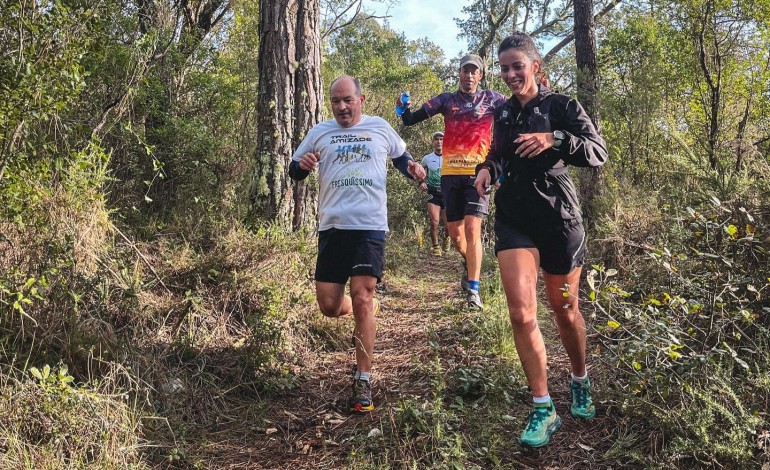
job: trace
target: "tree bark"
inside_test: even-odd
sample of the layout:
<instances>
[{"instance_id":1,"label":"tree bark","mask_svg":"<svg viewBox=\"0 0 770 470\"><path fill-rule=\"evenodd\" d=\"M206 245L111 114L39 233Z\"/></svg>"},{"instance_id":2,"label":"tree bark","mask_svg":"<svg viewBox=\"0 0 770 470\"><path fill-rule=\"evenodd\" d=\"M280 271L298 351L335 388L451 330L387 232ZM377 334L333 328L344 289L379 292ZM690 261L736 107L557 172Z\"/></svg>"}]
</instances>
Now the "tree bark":
<instances>
[{"instance_id":1,"label":"tree bark","mask_svg":"<svg viewBox=\"0 0 770 470\"><path fill-rule=\"evenodd\" d=\"M258 58L259 79L257 132L256 167L250 191L250 219L260 218L275 222L284 227L289 227L292 200L287 175L294 134L294 90L296 45L295 41L298 7L297 0L275 2L271 0L261 0L259 5L260 19L260 36Z\"/></svg>"},{"instance_id":2,"label":"tree bark","mask_svg":"<svg viewBox=\"0 0 770 470\"><path fill-rule=\"evenodd\" d=\"M260 40L258 60L259 79L256 164L250 191L249 221L253 223L260 221L276 223L286 230L299 228L315 221L317 192L305 183L292 184L287 172L293 151L310 128L320 120L322 109L322 89L320 71L320 0L289 0L278 2L271 0L260 0Z\"/></svg>"},{"instance_id":3,"label":"tree bark","mask_svg":"<svg viewBox=\"0 0 770 470\"><path fill-rule=\"evenodd\" d=\"M320 1L316 0L303 0L300 5L296 38L298 61L297 75L295 83L295 125L292 142L292 147L296 148L309 130L322 119L323 88L321 73ZM310 185L307 180L300 182L296 182L294 188L294 206L292 228L295 232L304 226L309 227L315 225L317 210L316 204L317 198L316 185Z\"/></svg>"},{"instance_id":4,"label":"tree bark","mask_svg":"<svg viewBox=\"0 0 770 470\"><path fill-rule=\"evenodd\" d=\"M578 100L589 115L596 127L597 131L601 132L599 105L598 80L598 69L596 55L595 22L593 12L593 0L574 0L574 22L577 74L577 90ZM605 184L601 167L586 169L580 173L580 190L585 219L590 220L593 215L594 200L603 193Z\"/></svg>"}]
</instances>

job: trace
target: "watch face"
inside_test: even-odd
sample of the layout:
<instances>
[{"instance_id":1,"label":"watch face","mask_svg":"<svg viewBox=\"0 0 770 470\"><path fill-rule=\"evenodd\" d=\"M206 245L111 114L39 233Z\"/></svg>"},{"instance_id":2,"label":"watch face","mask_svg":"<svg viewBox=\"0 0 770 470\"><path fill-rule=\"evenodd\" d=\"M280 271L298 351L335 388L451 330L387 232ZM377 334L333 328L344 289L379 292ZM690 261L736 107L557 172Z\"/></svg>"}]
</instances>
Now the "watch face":
<instances>
[{"instance_id":1,"label":"watch face","mask_svg":"<svg viewBox=\"0 0 770 470\"><path fill-rule=\"evenodd\" d=\"M556 140L564 140L565 136L565 135L562 131L558 130L554 131L553 130L553 135Z\"/></svg>"}]
</instances>

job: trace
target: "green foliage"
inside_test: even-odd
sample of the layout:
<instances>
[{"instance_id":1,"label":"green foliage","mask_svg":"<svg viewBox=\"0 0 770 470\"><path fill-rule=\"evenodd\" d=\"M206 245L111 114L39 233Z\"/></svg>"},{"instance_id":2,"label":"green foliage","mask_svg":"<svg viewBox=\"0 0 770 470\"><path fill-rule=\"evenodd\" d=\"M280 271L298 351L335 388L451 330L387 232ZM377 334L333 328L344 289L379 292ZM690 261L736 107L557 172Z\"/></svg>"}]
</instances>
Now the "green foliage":
<instances>
[{"instance_id":1,"label":"green foliage","mask_svg":"<svg viewBox=\"0 0 770 470\"><path fill-rule=\"evenodd\" d=\"M603 130L610 147L611 161L619 168L621 180L666 193L668 199L690 205L690 195L705 188L725 200L746 193L766 173L767 153L757 146L767 134L768 123L764 111L769 104L765 91L770 81L767 70L755 66L766 61L766 50L758 46L767 34L767 26L749 19L740 9L720 2L702 2L669 4L658 10L627 10L623 21L610 26L599 51L602 74Z\"/></svg>"},{"instance_id":2,"label":"green foliage","mask_svg":"<svg viewBox=\"0 0 770 470\"><path fill-rule=\"evenodd\" d=\"M110 396L104 393L105 387L100 384L85 384L77 386L66 365L53 368L46 364L41 368L31 367L28 372L33 381L26 378L4 384L0 389L0 432L3 436L3 464L10 467L67 468L91 466L97 468L131 467L145 468L138 456L137 416L133 414L120 394Z\"/></svg>"},{"instance_id":3,"label":"green foliage","mask_svg":"<svg viewBox=\"0 0 770 470\"><path fill-rule=\"evenodd\" d=\"M766 221L756 217L743 207L724 204L714 197L709 206L696 210L688 208L684 215L663 219L669 237L665 247L647 249L647 262L640 263L622 279L617 278L618 271L597 266L588 273L589 299L597 309L597 326L608 362L622 374L618 386L625 395L623 399L627 411L643 416L650 412L667 423L658 432L674 434L659 457L712 462L746 464L756 449L751 437L764 423L754 412L760 391L752 386L752 378L768 375L768 348L770 344L770 308L761 293L770 289L770 280L763 273L767 273Z\"/></svg>"},{"instance_id":4,"label":"green foliage","mask_svg":"<svg viewBox=\"0 0 770 470\"><path fill-rule=\"evenodd\" d=\"M430 134L444 127L438 119L433 119L424 124L411 128L404 128L394 111L395 99L403 89L410 91L413 108L444 90L445 85L441 77L447 73L442 64L443 56L441 50L427 40L409 41L386 26L381 26L374 19L361 22L355 22L334 34L324 62L323 79L328 85L337 75L346 74L360 78L366 97L365 113L380 116L387 120L400 132L412 154L417 158L430 152ZM456 84L456 75L450 75L452 86Z\"/></svg>"}]
</instances>

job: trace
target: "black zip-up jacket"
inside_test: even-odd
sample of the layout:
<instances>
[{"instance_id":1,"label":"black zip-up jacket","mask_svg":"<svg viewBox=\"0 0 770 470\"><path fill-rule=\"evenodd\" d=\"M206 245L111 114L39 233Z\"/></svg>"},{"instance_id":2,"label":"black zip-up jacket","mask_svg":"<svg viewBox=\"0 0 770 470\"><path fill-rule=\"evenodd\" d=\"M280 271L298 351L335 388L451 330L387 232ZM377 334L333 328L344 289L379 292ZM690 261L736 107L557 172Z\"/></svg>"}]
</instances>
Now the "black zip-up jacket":
<instances>
[{"instance_id":1,"label":"black zip-up jacket","mask_svg":"<svg viewBox=\"0 0 770 470\"><path fill-rule=\"evenodd\" d=\"M565 224L572 225L582 222L575 186L568 175L566 166L597 167L603 165L607 159L606 145L582 106L574 99L540 86L539 95L522 107L517 98L513 97L496 109L491 149L485 161L477 166L476 173L482 168L488 169L493 182L503 175L503 180L495 195L496 215L502 221L535 229L547 229L560 230ZM523 158L514 153L519 144L513 142L520 134L529 133L550 132L561 129L566 136L558 149L551 148L532 158Z\"/></svg>"}]
</instances>

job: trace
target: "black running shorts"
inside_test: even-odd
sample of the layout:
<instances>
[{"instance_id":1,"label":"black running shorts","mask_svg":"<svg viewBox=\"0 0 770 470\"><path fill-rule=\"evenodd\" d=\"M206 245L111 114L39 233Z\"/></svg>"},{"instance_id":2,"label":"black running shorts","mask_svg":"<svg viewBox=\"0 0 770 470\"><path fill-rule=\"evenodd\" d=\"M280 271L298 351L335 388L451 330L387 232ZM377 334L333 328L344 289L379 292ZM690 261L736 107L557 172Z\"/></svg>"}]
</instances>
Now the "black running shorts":
<instances>
[{"instance_id":1,"label":"black running shorts","mask_svg":"<svg viewBox=\"0 0 770 470\"><path fill-rule=\"evenodd\" d=\"M431 187L428 187L428 194L429 198L427 202L434 205L439 206L442 210L444 207L443 196L439 189L435 189Z\"/></svg>"},{"instance_id":2,"label":"black running shorts","mask_svg":"<svg viewBox=\"0 0 770 470\"><path fill-rule=\"evenodd\" d=\"M508 223L497 217L494 225L495 235L495 253L510 249L523 248L536 248L540 255L540 266L545 272L555 275L565 275L571 272L575 267L583 265L586 251L585 231L581 223L577 221L566 221L559 227L551 227L546 229L532 230L513 224Z\"/></svg>"},{"instance_id":3,"label":"black running shorts","mask_svg":"<svg viewBox=\"0 0 770 470\"><path fill-rule=\"evenodd\" d=\"M447 221L450 222L455 222L463 220L465 216L469 216L484 217L488 212L489 196L480 197L474 186L475 176L453 175L441 176L441 184Z\"/></svg>"},{"instance_id":4,"label":"black running shorts","mask_svg":"<svg viewBox=\"0 0 770 470\"><path fill-rule=\"evenodd\" d=\"M315 276L315 281L345 284L351 276L368 276L376 278L380 283L383 271L384 249L384 232L349 230L339 230L333 228L319 232L318 247L318 253Z\"/></svg>"}]
</instances>

